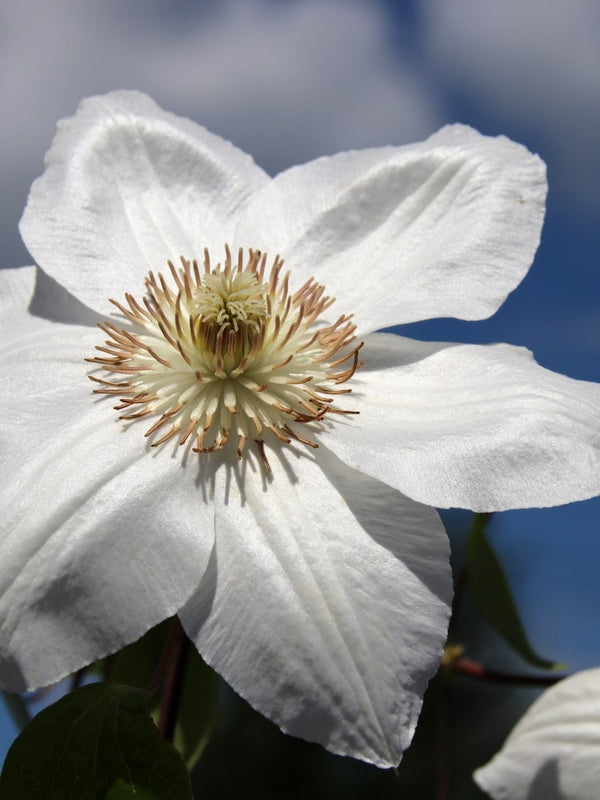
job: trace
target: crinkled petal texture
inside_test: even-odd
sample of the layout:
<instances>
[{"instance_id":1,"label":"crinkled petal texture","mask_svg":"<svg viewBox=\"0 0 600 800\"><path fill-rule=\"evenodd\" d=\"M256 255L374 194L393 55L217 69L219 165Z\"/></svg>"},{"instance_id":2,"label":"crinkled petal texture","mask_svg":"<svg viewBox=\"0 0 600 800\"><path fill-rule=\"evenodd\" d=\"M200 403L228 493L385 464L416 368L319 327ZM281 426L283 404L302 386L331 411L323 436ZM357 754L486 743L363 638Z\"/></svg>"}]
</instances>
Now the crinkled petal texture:
<instances>
[{"instance_id":1,"label":"crinkled petal texture","mask_svg":"<svg viewBox=\"0 0 600 800\"><path fill-rule=\"evenodd\" d=\"M225 454L198 457L175 446L149 451L138 425L118 423L107 398L94 399L83 359L99 340L95 327L81 322L57 322L27 313L23 307L33 289L34 268L0 272L2 344L0 351L0 396L4 410L0 462L5 478L0 489L4 532L0 545L0 683L12 691L47 684L139 637L149 627L176 612L204 657L249 701L288 732L324 744L329 749L387 766L397 763L412 737L427 683L437 668L445 639L452 593L447 539L437 512L403 497L397 491L342 464L327 448L304 452L278 447L269 454L274 473L267 476L258 458L228 464ZM59 317L68 316L69 297L40 273L33 304L51 303ZM72 313L91 323L95 314L76 305Z\"/></svg>"},{"instance_id":2,"label":"crinkled petal texture","mask_svg":"<svg viewBox=\"0 0 600 800\"><path fill-rule=\"evenodd\" d=\"M251 238L260 248L277 248L293 271L307 277L314 273L343 306L340 310L354 313L361 333L421 319L444 316L477 319L492 315L527 272L539 242L546 197L545 166L541 160L505 137L488 138L463 125L447 126L422 143L336 154L283 172L257 192L238 224L237 238L241 243Z\"/></svg>"},{"instance_id":3,"label":"crinkled petal texture","mask_svg":"<svg viewBox=\"0 0 600 800\"><path fill-rule=\"evenodd\" d=\"M215 549L207 574L179 618L205 658L247 701L289 733L324 745L333 752L358 757L384 767L396 764L412 738L426 685L438 665L444 643L452 591L447 538L435 510L412 502L387 486L345 466L323 447L315 457L289 449L269 452L273 471L268 480L255 462L245 462L239 470L219 474L215 490Z\"/></svg>"},{"instance_id":4,"label":"crinkled petal texture","mask_svg":"<svg viewBox=\"0 0 600 800\"><path fill-rule=\"evenodd\" d=\"M201 258L206 245L214 263L222 259L224 244L281 253L290 269L292 293L313 275L338 302L331 314L353 314L361 334L425 317L454 316L475 319L491 315L528 270L540 237L546 189L544 165L537 157L507 139L484 137L464 126L446 127L422 144L341 154L286 171L272 180L241 151L193 123L163 111L146 96L128 91L85 100L74 117L61 123L47 159L45 174L33 184L20 229L28 248L43 269L29 315L12 316L0 362L5 419L1 465L7 478L0 491L8 533L0 544L0 636L2 640L0 678L13 689L47 682L130 641L176 610L203 655L251 703L290 733L323 743L331 750L385 765L396 764L411 738L427 681L436 669L444 642L451 594L447 541L436 512L414 501L485 509L561 502L598 492L598 434L590 416L597 413L598 390L545 372L517 349L421 345L383 335L367 336L364 362L342 404L361 416L330 415L312 427L324 435L316 453L276 444L269 456L272 476L254 456L227 464L224 453L199 458L169 441L156 451L145 447L139 424L117 422L109 400L92 398L82 359L93 354L95 312L108 313L108 297L141 296L147 271L165 270L168 259ZM10 292L24 296L13 275Z\"/></svg>"},{"instance_id":5,"label":"crinkled petal texture","mask_svg":"<svg viewBox=\"0 0 600 800\"><path fill-rule=\"evenodd\" d=\"M600 784L600 669L591 669L574 675L546 691L529 709L510 734L502 749L489 764L475 772L475 779L479 786L495 800L598 800Z\"/></svg>"},{"instance_id":6,"label":"crinkled petal texture","mask_svg":"<svg viewBox=\"0 0 600 800\"><path fill-rule=\"evenodd\" d=\"M360 418L331 425L320 439L347 463L397 488L413 499L440 507L463 507L478 511L496 511L520 507L557 505L598 495L600 488L600 384L574 380L540 367L526 349L503 344L486 346L422 343L385 333L367 336L361 356L365 363L353 380L353 392L344 400L346 408L360 410ZM369 447L365 447L364 431L368 431Z\"/></svg>"},{"instance_id":7,"label":"crinkled petal texture","mask_svg":"<svg viewBox=\"0 0 600 800\"><path fill-rule=\"evenodd\" d=\"M52 322L28 314L22 307L33 285L34 268L0 272L1 291L0 400L3 411L0 447L2 530L0 541L0 684L14 692L51 683L93 660L119 649L177 610L186 602L205 570L213 544L213 512L197 487L198 471L186 469L180 458L148 451L139 429L122 430L107 399L94 400L84 360L98 341L98 330L87 326Z\"/></svg>"},{"instance_id":8,"label":"crinkled petal texture","mask_svg":"<svg viewBox=\"0 0 600 800\"><path fill-rule=\"evenodd\" d=\"M140 291L146 272L165 268L168 259L178 260L180 255L201 258L204 245L216 250L221 258L224 243L232 239L234 221L248 196L270 179L245 153L193 122L161 110L147 95L123 91L83 100L76 115L59 123L57 133L46 158L46 171L33 185L20 227L24 241L37 263L82 302L106 314L107 295L120 298L125 291Z\"/></svg>"},{"instance_id":9,"label":"crinkled petal texture","mask_svg":"<svg viewBox=\"0 0 600 800\"><path fill-rule=\"evenodd\" d=\"M421 144L343 153L288 170L271 180L241 151L196 124L163 111L146 96L133 92L117 92L83 101L75 117L62 122L46 160L46 172L33 185L21 224L23 239L38 263L82 302L98 310L106 310L106 291L118 298L126 291L138 291L148 270L165 269L167 259L202 257L203 246L210 247L214 260L222 257L224 243L281 254L292 271L296 288L313 274L338 300L337 313L354 313L361 333L428 317L449 316L477 319L491 315L527 272L539 242L546 192L545 168L540 159L504 137L488 138L463 125L448 126Z\"/></svg>"}]
</instances>

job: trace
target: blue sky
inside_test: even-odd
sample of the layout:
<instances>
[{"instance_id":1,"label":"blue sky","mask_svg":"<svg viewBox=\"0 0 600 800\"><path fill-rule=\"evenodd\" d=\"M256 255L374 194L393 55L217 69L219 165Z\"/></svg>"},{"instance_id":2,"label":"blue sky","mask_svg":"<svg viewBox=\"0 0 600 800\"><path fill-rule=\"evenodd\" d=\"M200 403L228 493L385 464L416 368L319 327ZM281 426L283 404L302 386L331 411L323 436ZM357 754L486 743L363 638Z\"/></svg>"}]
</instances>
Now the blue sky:
<instances>
[{"instance_id":1,"label":"blue sky","mask_svg":"<svg viewBox=\"0 0 600 800\"><path fill-rule=\"evenodd\" d=\"M539 153L547 161L550 186L547 219L538 256L528 276L493 318L477 323L440 320L408 326L401 332L414 337L479 342L505 341L530 347L544 366L583 379L600 381L600 217L597 186L600 173L600 7L595 0L506 0L502 4L481 0L381 2L374 0L178 0L22 1L3 5L0 15L0 101L5 122L0 131L0 234L4 267L30 263L16 229L31 181L38 175L57 120L74 112L80 97L117 88L146 90L164 107L197 120L249 152L271 173L320 155L354 147L404 143L422 138L447 122L462 121L491 134L505 133ZM494 519L491 537L510 575L527 626L537 649L575 669L600 664L600 641L595 632L600 601L598 524L600 501L595 500L558 509L508 512ZM0 759L12 735L11 725L0 716Z\"/></svg>"}]
</instances>

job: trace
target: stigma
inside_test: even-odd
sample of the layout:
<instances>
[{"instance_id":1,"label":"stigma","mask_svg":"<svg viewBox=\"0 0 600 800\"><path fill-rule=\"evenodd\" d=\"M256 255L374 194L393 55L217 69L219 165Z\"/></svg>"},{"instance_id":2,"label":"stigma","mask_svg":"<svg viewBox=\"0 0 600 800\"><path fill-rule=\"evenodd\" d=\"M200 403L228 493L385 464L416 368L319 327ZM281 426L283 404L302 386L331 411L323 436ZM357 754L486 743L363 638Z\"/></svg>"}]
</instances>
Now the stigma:
<instances>
[{"instance_id":1,"label":"stigma","mask_svg":"<svg viewBox=\"0 0 600 800\"><path fill-rule=\"evenodd\" d=\"M141 301L126 293L124 303L110 299L123 319L121 325L109 320L99 326L107 337L95 357L87 359L96 368L89 376L95 385L94 393L116 396L120 420L151 422L144 433L155 447L172 440L181 446L190 443L193 450L204 455L230 446L241 459L249 442L255 442L266 471L271 471L264 445L297 442L310 447L318 447L310 432L333 415L358 413L340 409L338 402L351 389L343 386L359 368L358 353L363 343L356 343L355 329L351 316L341 315L332 323L323 318L334 302L312 277L292 293L289 273L283 273L284 260L277 256L271 261L257 249L239 250L235 260L226 244L223 261L212 265L209 251L205 248L203 263L181 257L178 267L169 260L167 277L149 272Z\"/></svg>"}]
</instances>

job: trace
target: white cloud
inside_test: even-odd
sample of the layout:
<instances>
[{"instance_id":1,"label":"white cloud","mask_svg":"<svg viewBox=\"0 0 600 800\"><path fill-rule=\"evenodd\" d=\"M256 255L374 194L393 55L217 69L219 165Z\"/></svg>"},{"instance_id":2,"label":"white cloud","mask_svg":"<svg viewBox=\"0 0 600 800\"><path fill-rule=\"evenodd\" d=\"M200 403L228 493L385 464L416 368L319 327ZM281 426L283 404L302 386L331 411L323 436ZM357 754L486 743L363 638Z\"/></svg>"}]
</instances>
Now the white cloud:
<instances>
[{"instance_id":1,"label":"white cloud","mask_svg":"<svg viewBox=\"0 0 600 800\"><path fill-rule=\"evenodd\" d=\"M550 181L553 190L566 190L572 203L597 205L600 150L598 135L600 127L600 4L595 0L506 0L500 3L478 0L423 0L424 28L427 57L439 81L478 106L503 132L527 133L538 142L542 154L550 164Z\"/></svg>"},{"instance_id":2,"label":"white cloud","mask_svg":"<svg viewBox=\"0 0 600 800\"><path fill-rule=\"evenodd\" d=\"M42 170L42 155L49 145L57 119L73 113L80 97L117 88L136 88L150 92L162 106L195 118L250 152L271 173L312 157L346 148L402 142L422 138L441 124L435 100L417 72L396 53L382 5L364 0L224 0L204 3L107 0L101 3L78 0L25 0L3 5L0 16L0 102L6 122L0 130L0 234L5 241L4 257L18 251L16 226L31 179Z\"/></svg>"}]
</instances>

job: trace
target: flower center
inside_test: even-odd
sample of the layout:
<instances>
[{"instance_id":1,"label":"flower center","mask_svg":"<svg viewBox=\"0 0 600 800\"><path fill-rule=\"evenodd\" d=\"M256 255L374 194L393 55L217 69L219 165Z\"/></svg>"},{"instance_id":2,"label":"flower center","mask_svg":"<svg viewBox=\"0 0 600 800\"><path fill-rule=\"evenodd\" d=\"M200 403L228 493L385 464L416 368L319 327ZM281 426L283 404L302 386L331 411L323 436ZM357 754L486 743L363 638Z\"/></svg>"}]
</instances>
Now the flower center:
<instances>
[{"instance_id":1,"label":"flower center","mask_svg":"<svg viewBox=\"0 0 600 800\"><path fill-rule=\"evenodd\" d=\"M260 283L256 273L245 271L233 273L218 270L204 276L202 285L196 288L194 294L194 303L199 315L205 323L214 322L218 328L229 327L237 331L240 324L256 328L260 327L260 320L266 316L268 307L266 302L267 286Z\"/></svg>"},{"instance_id":2,"label":"flower center","mask_svg":"<svg viewBox=\"0 0 600 800\"><path fill-rule=\"evenodd\" d=\"M209 252L205 250L203 267L182 257L180 269L168 262L173 284L172 288L162 274L149 273L142 303L126 293L126 304L111 300L130 325L122 328L108 321L99 326L109 336L95 358L86 359L111 375L105 377L89 376L98 386L94 393L118 396L122 421L157 416L145 433L155 447L173 438L180 446L191 440L196 453L215 452L233 441L240 459L249 440L256 441L265 469L270 469L264 448L270 437L288 443L294 440L315 448L317 444L300 432L304 426L321 422L326 415L356 413L337 408L334 398L352 390L338 386L351 378L358 366L358 352L362 344L355 345L355 327L348 316L341 315L334 324L319 323L319 318L334 302L312 278L293 294L289 291L289 272L282 276L283 260L277 256L267 271L267 255L254 250L239 251L237 262L233 261L227 245L224 262L212 267Z\"/></svg>"}]
</instances>

